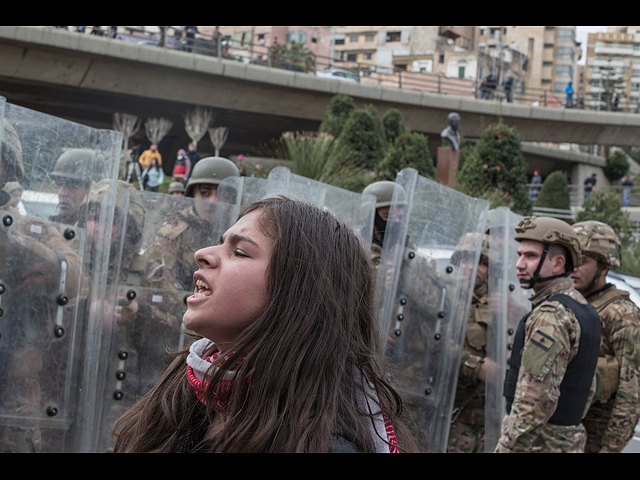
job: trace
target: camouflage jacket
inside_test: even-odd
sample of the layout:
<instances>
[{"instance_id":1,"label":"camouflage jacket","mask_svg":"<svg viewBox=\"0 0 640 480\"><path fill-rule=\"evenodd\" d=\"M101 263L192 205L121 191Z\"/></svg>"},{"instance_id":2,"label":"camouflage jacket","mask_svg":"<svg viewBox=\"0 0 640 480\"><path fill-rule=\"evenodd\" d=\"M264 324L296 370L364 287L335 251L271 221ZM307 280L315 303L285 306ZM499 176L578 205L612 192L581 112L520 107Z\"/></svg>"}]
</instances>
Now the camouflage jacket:
<instances>
[{"instance_id":1,"label":"camouflage jacket","mask_svg":"<svg viewBox=\"0 0 640 480\"><path fill-rule=\"evenodd\" d=\"M549 302L545 300L556 294L565 294L582 304L587 304L586 300L573 286L573 282L567 278L561 278L548 285L531 298L534 308L526 323L526 338L514 401L511 412L503 421L501 437L495 453L523 453L527 452L546 453L583 453L586 442L586 432L583 426L559 426L548 424L549 419L554 415L560 394L560 387L568 365L578 354L580 335L580 325L573 312L558 302ZM553 348L545 350L536 347L533 341L539 335L549 336L553 341ZM595 393L596 385L594 374L593 388L586 405L589 405Z\"/></svg>"},{"instance_id":2,"label":"camouflage jacket","mask_svg":"<svg viewBox=\"0 0 640 480\"><path fill-rule=\"evenodd\" d=\"M629 293L618 290L613 284L594 293L587 298L601 316L603 331L603 344L600 355L599 367L603 380L603 391L598 400L589 411L587 424L588 434L593 435L589 425L594 421L605 425L597 444L601 452L616 453L621 452L633 435L635 427L640 419L640 309L629 298ZM612 365L613 371L608 367Z\"/></svg>"},{"instance_id":3,"label":"camouflage jacket","mask_svg":"<svg viewBox=\"0 0 640 480\"><path fill-rule=\"evenodd\" d=\"M467 424L484 425L484 414L485 392L484 383L477 378L482 361L486 358L488 310L487 282L485 282L474 291L461 362L454 406L454 417Z\"/></svg>"}]
</instances>

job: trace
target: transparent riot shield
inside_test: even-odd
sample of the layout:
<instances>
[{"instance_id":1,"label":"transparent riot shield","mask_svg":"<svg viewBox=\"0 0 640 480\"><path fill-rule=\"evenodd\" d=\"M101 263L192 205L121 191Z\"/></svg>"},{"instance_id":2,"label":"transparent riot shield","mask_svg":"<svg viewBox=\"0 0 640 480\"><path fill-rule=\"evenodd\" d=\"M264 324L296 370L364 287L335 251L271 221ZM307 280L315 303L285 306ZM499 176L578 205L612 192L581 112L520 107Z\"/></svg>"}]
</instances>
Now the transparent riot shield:
<instances>
[{"instance_id":1,"label":"transparent riot shield","mask_svg":"<svg viewBox=\"0 0 640 480\"><path fill-rule=\"evenodd\" d=\"M281 166L271 171L268 179L237 177L225 179L218 189L218 197L235 204L242 208L265 198L280 196L284 196L317 205L330 211L340 220L351 227L361 239L366 248L370 248L372 240L375 210L375 197L342 189L294 174L288 169Z\"/></svg>"},{"instance_id":2,"label":"transparent riot shield","mask_svg":"<svg viewBox=\"0 0 640 480\"><path fill-rule=\"evenodd\" d=\"M102 340L100 368L96 373L98 387L94 416L96 420L92 450L100 452L109 451L112 446L110 431L116 421L142 397L156 385L173 359L172 351L177 351L190 342L182 323L183 316L187 309L186 300L194 291L193 274L198 268L193 255L199 250L217 244L222 236L237 220L239 209L236 205L134 190L120 186L119 200L114 217L113 243L118 246L118 254L113 257L108 281L105 322L102 328Z\"/></svg>"},{"instance_id":3,"label":"transparent riot shield","mask_svg":"<svg viewBox=\"0 0 640 480\"><path fill-rule=\"evenodd\" d=\"M66 452L75 450L78 419L82 414L84 389L83 380L90 324L87 307L93 298L100 298L101 267L96 267L97 277L85 275L86 264L104 264L101 258L93 257L91 246L97 238L104 238L105 232L97 229L89 233L78 221L79 216L86 213L86 196L92 184L115 176L122 142L122 134L94 129L7 103L2 124L2 156L1 183L19 182L24 190L21 202L14 206L0 192L0 364L0 452ZM99 205L106 217L113 211L113 204Z\"/></svg>"},{"instance_id":4,"label":"transparent riot shield","mask_svg":"<svg viewBox=\"0 0 640 480\"><path fill-rule=\"evenodd\" d=\"M375 196L353 192L329 185L298 175L292 174L287 168L279 167L271 171L268 179L272 181L287 187L287 195L319 205L329 210L340 220L350 226L356 232L367 248L371 248L375 214Z\"/></svg>"},{"instance_id":5,"label":"transparent riot shield","mask_svg":"<svg viewBox=\"0 0 640 480\"><path fill-rule=\"evenodd\" d=\"M488 290L489 322L487 328L486 390L485 423L485 453L494 452L500 438L502 421L506 413L506 403L503 393L504 382L512 343L519 322L531 309L530 297L534 292L520 288L515 266L518 259L517 252L519 244L515 240L516 228L522 218L504 206L490 211L488 224L490 235Z\"/></svg>"},{"instance_id":6,"label":"transparent riot shield","mask_svg":"<svg viewBox=\"0 0 640 480\"><path fill-rule=\"evenodd\" d=\"M396 385L403 395L410 419L415 428L422 451L440 453L446 450L463 344L488 210L488 202L472 198L418 175L414 169L406 169L399 173L396 182L402 188L397 190L390 210L382 256L377 278L378 296L376 301L386 345L386 354L394 365ZM470 234L477 234L465 258L452 258L457 245Z\"/></svg>"}]
</instances>

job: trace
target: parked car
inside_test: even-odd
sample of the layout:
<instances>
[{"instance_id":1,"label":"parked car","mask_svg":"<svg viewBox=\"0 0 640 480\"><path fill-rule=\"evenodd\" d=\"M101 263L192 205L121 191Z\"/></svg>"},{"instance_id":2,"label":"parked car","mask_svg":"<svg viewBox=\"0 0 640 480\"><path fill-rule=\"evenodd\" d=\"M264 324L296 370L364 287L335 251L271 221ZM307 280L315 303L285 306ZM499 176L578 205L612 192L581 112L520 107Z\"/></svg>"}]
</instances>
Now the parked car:
<instances>
[{"instance_id":1,"label":"parked car","mask_svg":"<svg viewBox=\"0 0 640 480\"><path fill-rule=\"evenodd\" d=\"M357 83L359 80L357 76L351 72L347 70L339 69L331 68L333 69L327 69L320 71L316 72L316 76L323 78L332 78L338 80Z\"/></svg>"}]
</instances>

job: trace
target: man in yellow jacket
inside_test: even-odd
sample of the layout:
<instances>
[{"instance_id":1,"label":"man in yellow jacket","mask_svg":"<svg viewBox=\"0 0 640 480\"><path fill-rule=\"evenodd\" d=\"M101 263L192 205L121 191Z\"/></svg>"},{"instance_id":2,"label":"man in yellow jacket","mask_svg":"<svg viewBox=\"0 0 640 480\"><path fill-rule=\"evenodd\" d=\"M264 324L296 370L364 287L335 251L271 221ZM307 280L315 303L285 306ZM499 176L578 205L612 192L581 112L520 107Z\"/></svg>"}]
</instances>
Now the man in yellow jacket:
<instances>
[{"instance_id":1,"label":"man in yellow jacket","mask_svg":"<svg viewBox=\"0 0 640 480\"><path fill-rule=\"evenodd\" d=\"M158 161L158 166L162 167L162 157L160 153L156 144L154 144L150 146L150 148L142 153L139 158L138 161L141 167L142 172L143 171L150 167L153 158L156 158Z\"/></svg>"}]
</instances>

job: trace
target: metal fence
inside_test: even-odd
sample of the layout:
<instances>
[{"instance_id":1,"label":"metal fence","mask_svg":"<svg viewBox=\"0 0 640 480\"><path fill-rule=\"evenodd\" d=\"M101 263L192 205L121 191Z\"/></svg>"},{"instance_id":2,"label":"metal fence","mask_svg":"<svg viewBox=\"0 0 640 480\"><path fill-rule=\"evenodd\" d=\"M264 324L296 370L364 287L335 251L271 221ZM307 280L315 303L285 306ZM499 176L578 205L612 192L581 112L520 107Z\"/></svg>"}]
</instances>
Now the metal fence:
<instances>
[{"instance_id":1,"label":"metal fence","mask_svg":"<svg viewBox=\"0 0 640 480\"><path fill-rule=\"evenodd\" d=\"M604 190L614 190L620 199L621 206L628 208L640 208L640 187L605 186L593 188L595 191ZM570 202L572 207L579 207L583 205L588 195L584 190L583 186L574 184L570 184L569 186ZM535 201L535 192L540 190L540 185L528 184L531 199Z\"/></svg>"},{"instance_id":2,"label":"metal fence","mask_svg":"<svg viewBox=\"0 0 640 480\"><path fill-rule=\"evenodd\" d=\"M354 62L344 62L314 54L303 46L281 45L266 45L236 40L230 36L197 34L193 37L188 37L182 27L142 27L130 26L108 27L88 27L47 27L52 28L82 29L82 33L115 38L125 41L246 63L316 75L342 81L358 82L364 84L373 84L410 90L462 97L546 107L591 109L596 110L611 109L605 105L592 106L599 98L587 98L577 93L569 106L564 93L519 86L510 89L497 83L494 88L484 88L481 82L449 77L427 72L410 72L400 68L378 66ZM617 107L617 111L629 111L629 104L622 103Z\"/></svg>"}]
</instances>

